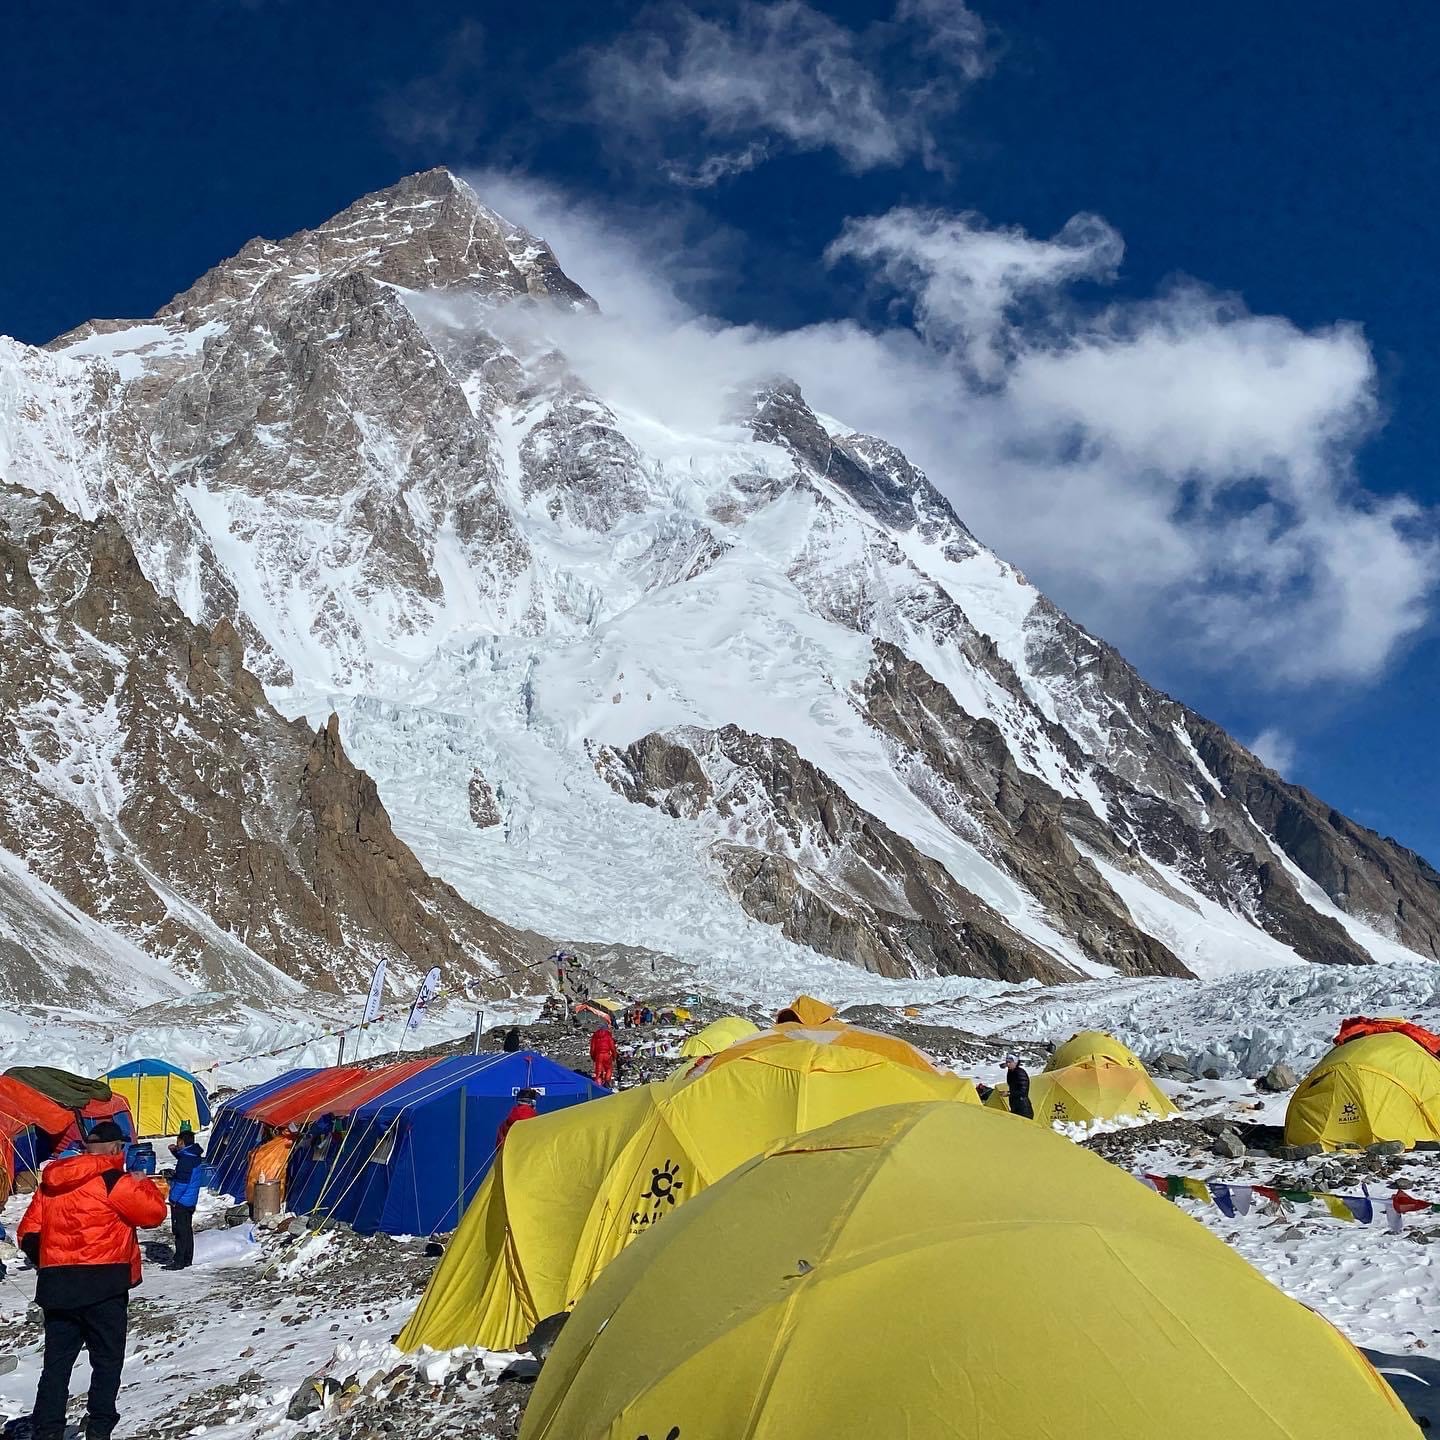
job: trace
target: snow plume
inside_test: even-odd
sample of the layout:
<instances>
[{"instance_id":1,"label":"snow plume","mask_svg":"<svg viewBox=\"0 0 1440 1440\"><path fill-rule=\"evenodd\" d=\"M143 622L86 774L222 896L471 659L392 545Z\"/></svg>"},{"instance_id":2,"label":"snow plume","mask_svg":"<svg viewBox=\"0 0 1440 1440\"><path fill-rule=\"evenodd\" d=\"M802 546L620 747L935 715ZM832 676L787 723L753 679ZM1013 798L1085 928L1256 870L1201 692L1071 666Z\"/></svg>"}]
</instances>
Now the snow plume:
<instances>
[{"instance_id":1,"label":"snow plume","mask_svg":"<svg viewBox=\"0 0 1440 1440\"><path fill-rule=\"evenodd\" d=\"M1124 252L1120 236L1100 218L1080 215L1047 240L967 216L903 209L847 223L826 254L830 265L860 265L885 303L875 321L839 320L783 332L721 324L684 302L726 265L723 246L701 261L674 245L677 229L648 214L603 212L517 178L479 175L475 186L501 212L546 236L569 273L599 301L603 314L544 320L555 341L605 399L685 428L721 423L736 387L777 372L794 376L815 408L900 445L952 500L962 520L1087 624L1143 661L1181 649L1195 666L1244 672L1280 685L1371 681L1424 621L1437 558L1433 516L1404 496L1377 497L1357 483L1353 457L1379 419L1374 363L1360 329L1350 324L1306 331L1283 317L1252 314L1240 299L1187 281L1146 300L1097 303L1093 288L1115 275Z\"/></svg>"},{"instance_id":2,"label":"snow plume","mask_svg":"<svg viewBox=\"0 0 1440 1440\"><path fill-rule=\"evenodd\" d=\"M633 29L589 56L591 107L597 119L629 147L638 141L662 156L660 170L683 186L707 187L752 168L780 149L808 152L832 150L856 173L898 164L917 154L931 168L942 168L930 127L955 109L965 88L988 69L985 26L960 0L900 0L892 20L857 33L800 0L743 1L730 20L713 20L680 3L653 10ZM696 134L714 149L699 165L675 160L670 146Z\"/></svg>"}]
</instances>

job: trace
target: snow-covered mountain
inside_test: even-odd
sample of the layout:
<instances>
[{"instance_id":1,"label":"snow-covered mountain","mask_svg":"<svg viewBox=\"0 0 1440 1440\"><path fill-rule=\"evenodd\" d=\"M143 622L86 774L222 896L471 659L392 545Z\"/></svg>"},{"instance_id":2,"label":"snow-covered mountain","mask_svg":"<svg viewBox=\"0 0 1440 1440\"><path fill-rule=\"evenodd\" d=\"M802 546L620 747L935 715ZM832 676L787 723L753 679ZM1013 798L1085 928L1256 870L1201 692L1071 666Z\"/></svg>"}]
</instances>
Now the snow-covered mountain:
<instances>
[{"instance_id":1,"label":"snow-covered mountain","mask_svg":"<svg viewBox=\"0 0 1440 1440\"><path fill-rule=\"evenodd\" d=\"M648 947L723 981L768 968L1057 980L1113 971L1184 976L1292 962L1440 956L1440 876L1421 859L1287 784L1214 725L1154 689L975 538L894 444L814 414L793 382L760 376L723 425L684 434L594 368L579 372L557 347L550 320L594 308L544 243L489 211L466 184L441 169L407 179L288 241L253 241L146 321L94 321L39 350L0 341L0 479L59 502L37 508L7 494L11 535L76 532L127 546L145 583L259 687L246 705L308 723L289 743L344 748L374 781L397 845L424 865L427 914L456 891L445 941L419 933L408 959L453 946L479 974L526 948L520 931ZM15 556L0 594L10 630L53 628L55 659L19 658L0 691L23 784L0 791L1 877L28 877L153 954L172 945L116 909L120 882L75 882L70 851L115 855L114 819L136 803L122 700L127 684L148 686L149 725L184 736L191 696L141 626L107 636L75 614L62 635L51 618L64 598ZM189 783L215 739L145 749L199 825L184 843L146 852L147 884L222 929L262 966L353 983L364 917L342 912L300 966L276 960L252 904L241 919L208 854L274 823L265 805L214 837L203 833L210 798ZM277 718L224 736L232 773L262 785ZM305 904L272 886L262 905L278 935ZM89 748L83 781L54 758L83 730Z\"/></svg>"}]
</instances>

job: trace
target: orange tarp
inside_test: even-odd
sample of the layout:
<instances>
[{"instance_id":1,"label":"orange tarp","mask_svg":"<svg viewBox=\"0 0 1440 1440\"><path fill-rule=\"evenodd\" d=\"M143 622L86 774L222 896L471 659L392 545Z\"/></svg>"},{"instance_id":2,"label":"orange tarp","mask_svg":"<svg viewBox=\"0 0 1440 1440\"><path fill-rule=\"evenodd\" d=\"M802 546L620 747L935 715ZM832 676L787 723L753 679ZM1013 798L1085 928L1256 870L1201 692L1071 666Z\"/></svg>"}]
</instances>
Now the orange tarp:
<instances>
[{"instance_id":1,"label":"orange tarp","mask_svg":"<svg viewBox=\"0 0 1440 1440\"><path fill-rule=\"evenodd\" d=\"M1440 1036L1421 1026L1396 1018L1350 1017L1343 1021L1333 1043L1339 1045L1364 1036L1389 1033L1403 1034L1419 1045L1433 1056L1440 1058Z\"/></svg>"},{"instance_id":2,"label":"orange tarp","mask_svg":"<svg viewBox=\"0 0 1440 1440\"><path fill-rule=\"evenodd\" d=\"M328 1068L305 1078L248 1112L249 1117L269 1127L282 1128L295 1121L305 1120L324 1111L326 1102L374 1073L362 1067L350 1066Z\"/></svg>"}]
</instances>

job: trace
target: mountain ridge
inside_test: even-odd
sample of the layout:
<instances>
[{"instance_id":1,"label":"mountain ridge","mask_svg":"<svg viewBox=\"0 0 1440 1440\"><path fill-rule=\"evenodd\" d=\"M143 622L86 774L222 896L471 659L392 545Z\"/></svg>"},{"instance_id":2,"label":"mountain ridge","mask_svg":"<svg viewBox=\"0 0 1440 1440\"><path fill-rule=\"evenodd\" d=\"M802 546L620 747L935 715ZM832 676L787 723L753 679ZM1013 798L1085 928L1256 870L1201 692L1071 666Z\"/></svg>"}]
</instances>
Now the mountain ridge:
<instances>
[{"instance_id":1,"label":"mountain ridge","mask_svg":"<svg viewBox=\"0 0 1440 1440\"><path fill-rule=\"evenodd\" d=\"M147 580L207 632L223 624L278 710L324 727L332 713L418 863L506 927L662 950L700 971L807 966L819 955L888 973L1058 979L1096 973L1187 974L1306 959L1335 964L1440 952L1440 876L1422 859L1283 781L1212 723L1150 686L1110 647L1073 622L971 534L942 492L887 439L828 429L791 379L760 378L727 423L695 434L572 367L551 332L552 307L581 320L595 308L546 244L491 212L462 180L434 170L362 199L328 222L278 242L253 240L144 322L89 322L39 350L0 344L0 477L120 527ZM682 804L666 766L690 777Z\"/></svg>"}]
</instances>

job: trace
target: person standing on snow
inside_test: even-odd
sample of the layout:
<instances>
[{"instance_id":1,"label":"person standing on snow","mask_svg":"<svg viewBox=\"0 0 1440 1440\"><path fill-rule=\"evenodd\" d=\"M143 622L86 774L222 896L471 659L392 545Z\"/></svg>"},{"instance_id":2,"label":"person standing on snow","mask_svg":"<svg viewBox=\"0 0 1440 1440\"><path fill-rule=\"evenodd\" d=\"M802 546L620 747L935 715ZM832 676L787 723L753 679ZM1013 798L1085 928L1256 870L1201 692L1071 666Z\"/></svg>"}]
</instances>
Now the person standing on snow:
<instances>
[{"instance_id":1,"label":"person standing on snow","mask_svg":"<svg viewBox=\"0 0 1440 1440\"><path fill-rule=\"evenodd\" d=\"M176 1161L174 1174L170 1182L169 1197L172 1234L174 1241L174 1259L167 1268L177 1270L188 1269L193 1262L194 1249L193 1220L201 1189L199 1170L203 1157L192 1130L185 1126L179 1133L175 1144L169 1148Z\"/></svg>"},{"instance_id":2,"label":"person standing on snow","mask_svg":"<svg viewBox=\"0 0 1440 1440\"><path fill-rule=\"evenodd\" d=\"M1007 1054L1004 1058L1004 1065L1007 1071L1007 1094L1009 1110L1013 1114L1029 1119L1035 1118L1029 1094L1031 1078L1015 1054Z\"/></svg>"},{"instance_id":3,"label":"person standing on snow","mask_svg":"<svg viewBox=\"0 0 1440 1440\"><path fill-rule=\"evenodd\" d=\"M82 1348L88 1352L91 1370L85 1427L86 1440L108 1440L118 1421L116 1405L124 1365L129 1290L142 1281L142 1261L136 1230L160 1225L166 1217L165 1196L152 1180L124 1171L124 1134L108 1119L92 1128L83 1154L53 1162L46 1168L17 1232L17 1241L38 1271L35 1300L44 1313L44 1355L32 1419L32 1440L62 1440L71 1373Z\"/></svg>"},{"instance_id":4,"label":"person standing on snow","mask_svg":"<svg viewBox=\"0 0 1440 1440\"><path fill-rule=\"evenodd\" d=\"M499 1128L496 1140L496 1147L497 1152L501 1149L511 1128L518 1122L537 1117L538 1112L536 1103L539 1097L537 1089L526 1087L516 1092L516 1101Z\"/></svg>"},{"instance_id":5,"label":"person standing on snow","mask_svg":"<svg viewBox=\"0 0 1440 1440\"><path fill-rule=\"evenodd\" d=\"M592 1061L592 1071L595 1082L608 1088L613 1084L616 1044L612 1028L608 1023L603 1023L590 1035L589 1048Z\"/></svg>"}]
</instances>

